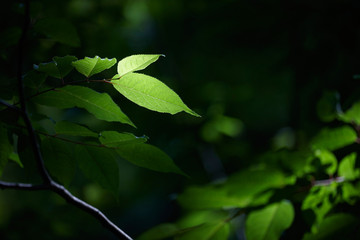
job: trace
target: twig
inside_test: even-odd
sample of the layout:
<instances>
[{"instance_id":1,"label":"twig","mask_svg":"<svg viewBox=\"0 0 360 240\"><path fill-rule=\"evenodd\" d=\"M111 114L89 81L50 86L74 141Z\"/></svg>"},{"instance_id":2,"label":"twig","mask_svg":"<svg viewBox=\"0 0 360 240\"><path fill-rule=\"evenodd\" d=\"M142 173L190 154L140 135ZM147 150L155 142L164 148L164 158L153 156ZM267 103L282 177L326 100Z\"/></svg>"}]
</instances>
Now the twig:
<instances>
[{"instance_id":1,"label":"twig","mask_svg":"<svg viewBox=\"0 0 360 240\"><path fill-rule=\"evenodd\" d=\"M48 186L46 185L35 185L27 183L10 182L0 181L0 189L9 189L24 190L28 190L32 191L37 190L44 190L48 189Z\"/></svg>"}]
</instances>

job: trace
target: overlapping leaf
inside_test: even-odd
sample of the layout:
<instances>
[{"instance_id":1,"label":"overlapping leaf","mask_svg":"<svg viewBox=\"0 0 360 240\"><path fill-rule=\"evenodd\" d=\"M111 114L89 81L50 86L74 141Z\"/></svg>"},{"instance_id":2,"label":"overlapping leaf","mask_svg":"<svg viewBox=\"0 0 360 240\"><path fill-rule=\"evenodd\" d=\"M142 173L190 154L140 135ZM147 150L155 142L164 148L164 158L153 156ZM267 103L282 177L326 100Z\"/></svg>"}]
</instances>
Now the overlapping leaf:
<instances>
[{"instance_id":1,"label":"overlapping leaf","mask_svg":"<svg viewBox=\"0 0 360 240\"><path fill-rule=\"evenodd\" d=\"M81 86L73 86L69 85L62 88L58 88L53 91L47 92L38 96L34 98L34 101L39 104L61 108L68 108L77 107L85 109L96 117L101 120L110 121L116 121L134 126L134 125L130 120L113 101L110 96L106 93L99 93L89 88Z\"/></svg>"},{"instance_id":2,"label":"overlapping leaf","mask_svg":"<svg viewBox=\"0 0 360 240\"><path fill-rule=\"evenodd\" d=\"M48 74L48 75L59 79L63 79L67 74L69 74L73 67L71 63L78 59L74 56L66 56L62 57L54 57L52 62L45 63L41 63L38 65L34 65L34 69L40 72L42 72Z\"/></svg>"},{"instance_id":3,"label":"overlapping leaf","mask_svg":"<svg viewBox=\"0 0 360 240\"><path fill-rule=\"evenodd\" d=\"M357 138L357 134L356 133L351 127L347 126L331 129L326 128L322 130L319 134L314 137L311 143L312 149L316 150L317 149L326 149L332 151L354 143Z\"/></svg>"},{"instance_id":4,"label":"overlapping leaf","mask_svg":"<svg viewBox=\"0 0 360 240\"><path fill-rule=\"evenodd\" d=\"M56 134L61 135L77 136L92 137L98 137L98 134L92 131L85 127L71 122L61 121L62 122L57 122L55 126L55 130Z\"/></svg>"},{"instance_id":5,"label":"overlapping leaf","mask_svg":"<svg viewBox=\"0 0 360 240\"><path fill-rule=\"evenodd\" d=\"M116 58L109 59L107 58L100 58L99 56L95 56L94 58L85 57L84 59L78 60L72 63L72 64L76 69L76 70L82 74L87 77L91 77L93 75L101 72L112 67L112 66L116 64Z\"/></svg>"},{"instance_id":6,"label":"overlapping leaf","mask_svg":"<svg viewBox=\"0 0 360 240\"><path fill-rule=\"evenodd\" d=\"M143 74L135 73L128 73L122 77L118 80L112 80L112 83L116 90L118 91L127 98L137 104L148 109L159 112L166 113L175 114L179 112L184 111L192 115L199 117L199 115L186 106L178 95L172 90L163 83L155 78ZM113 78L114 79L118 78L118 75Z\"/></svg>"},{"instance_id":7,"label":"overlapping leaf","mask_svg":"<svg viewBox=\"0 0 360 240\"><path fill-rule=\"evenodd\" d=\"M159 57L165 55L158 54L154 55L148 54L142 54L140 55L135 55L129 56L123 59L118 62L117 70L120 78L121 77L128 73L145 69L148 66L152 63L158 60Z\"/></svg>"},{"instance_id":8,"label":"overlapping leaf","mask_svg":"<svg viewBox=\"0 0 360 240\"><path fill-rule=\"evenodd\" d=\"M126 144L130 144L143 143L147 141L147 137L137 137L134 135L130 133L121 133L114 131L102 131L99 139L101 143L105 146L114 148L122 146Z\"/></svg>"}]
</instances>

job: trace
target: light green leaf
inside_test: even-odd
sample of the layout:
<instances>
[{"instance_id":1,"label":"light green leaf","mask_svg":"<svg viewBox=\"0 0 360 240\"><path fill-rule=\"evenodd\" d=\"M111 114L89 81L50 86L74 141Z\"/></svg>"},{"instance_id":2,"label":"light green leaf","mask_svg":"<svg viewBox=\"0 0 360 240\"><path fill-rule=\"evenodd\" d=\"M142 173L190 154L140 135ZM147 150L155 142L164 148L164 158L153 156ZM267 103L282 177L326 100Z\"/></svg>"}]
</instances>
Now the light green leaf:
<instances>
[{"instance_id":1,"label":"light green leaf","mask_svg":"<svg viewBox=\"0 0 360 240\"><path fill-rule=\"evenodd\" d=\"M326 167L326 170L325 170L328 175L330 175L334 174L337 168L337 160L334 154L331 152L323 149L323 150L318 149L318 150L315 151L315 156L319 158L322 165Z\"/></svg>"},{"instance_id":2,"label":"light green leaf","mask_svg":"<svg viewBox=\"0 0 360 240\"><path fill-rule=\"evenodd\" d=\"M341 176L345 177L346 180L354 180L360 177L360 169L355 169L355 167L356 153L352 153L343 158L339 165L338 175Z\"/></svg>"},{"instance_id":3,"label":"light green leaf","mask_svg":"<svg viewBox=\"0 0 360 240\"><path fill-rule=\"evenodd\" d=\"M342 196L344 200L345 201L351 205L354 205L359 200L360 196L360 183L357 183L356 185L349 182L344 182L341 189L342 191Z\"/></svg>"},{"instance_id":4,"label":"light green leaf","mask_svg":"<svg viewBox=\"0 0 360 240\"><path fill-rule=\"evenodd\" d=\"M330 216L324 219L324 221L320 224L319 229L317 233L306 233L303 240L318 240L341 239L354 239L354 231L358 224L358 219L352 215L343 213L339 213Z\"/></svg>"},{"instance_id":5,"label":"light green leaf","mask_svg":"<svg viewBox=\"0 0 360 240\"><path fill-rule=\"evenodd\" d=\"M60 121L62 122L57 122L55 126L55 131L57 135L79 136L90 137L98 137L98 134L94 132L83 126L70 122L64 121Z\"/></svg>"},{"instance_id":6,"label":"light green leaf","mask_svg":"<svg viewBox=\"0 0 360 240\"><path fill-rule=\"evenodd\" d=\"M355 103L354 103L350 109L349 109L344 113L343 114L339 114L339 119L347 123L354 123L359 125L360 123L360 101Z\"/></svg>"},{"instance_id":7,"label":"light green leaf","mask_svg":"<svg viewBox=\"0 0 360 240\"><path fill-rule=\"evenodd\" d=\"M45 18L36 22L35 26L34 24L34 29L39 32L45 35L51 39L58 42L74 47L78 47L80 44L80 40L76 30L73 24L65 19L63 18Z\"/></svg>"},{"instance_id":8,"label":"light green leaf","mask_svg":"<svg viewBox=\"0 0 360 240\"><path fill-rule=\"evenodd\" d=\"M63 57L54 57L52 62L45 63L41 63L38 65L34 65L34 69L40 72L42 72L59 79L63 79L67 74L69 74L73 67L71 64L74 61L78 59L74 56L65 56Z\"/></svg>"},{"instance_id":9,"label":"light green leaf","mask_svg":"<svg viewBox=\"0 0 360 240\"><path fill-rule=\"evenodd\" d=\"M72 144L53 138L45 138L41 143L41 148L46 168L47 168L52 176L56 177L58 181L67 186L70 184L75 174L76 167L76 163L73 157L73 148Z\"/></svg>"},{"instance_id":10,"label":"light green leaf","mask_svg":"<svg viewBox=\"0 0 360 240\"><path fill-rule=\"evenodd\" d=\"M283 231L290 227L294 218L294 210L292 204L288 201L283 200L283 201L269 205L262 209L251 212L247 217L245 229L247 240L278 240L280 237Z\"/></svg>"},{"instance_id":11,"label":"light green leaf","mask_svg":"<svg viewBox=\"0 0 360 240\"><path fill-rule=\"evenodd\" d=\"M112 66L116 64L116 58L109 59L107 58L100 58L99 56L95 56L94 58L85 57L84 59L78 60L72 63L72 64L76 69L79 72L87 77L91 77L93 75L101 72L112 67Z\"/></svg>"},{"instance_id":12,"label":"light green leaf","mask_svg":"<svg viewBox=\"0 0 360 240\"><path fill-rule=\"evenodd\" d=\"M148 54L146 55L135 55L129 56L125 58L118 62L117 70L120 78L121 77L128 73L145 69L148 66L152 63L156 61L161 56L165 56L160 54L152 55Z\"/></svg>"},{"instance_id":13,"label":"light green leaf","mask_svg":"<svg viewBox=\"0 0 360 240\"><path fill-rule=\"evenodd\" d=\"M120 80L112 80L113 85L117 91L118 91L127 98L137 104L141 106L149 109L154 111L166 113L175 114L179 112L184 111L192 115L199 117L199 115L186 106L178 95L172 90L163 83L155 78L143 74L135 73L129 73L119 79ZM118 77L115 75L114 79Z\"/></svg>"},{"instance_id":14,"label":"light green leaf","mask_svg":"<svg viewBox=\"0 0 360 240\"><path fill-rule=\"evenodd\" d=\"M56 107L61 108L68 108L77 107L85 109L96 117L101 120L110 121L114 121L123 123L128 124L135 127L131 121L121 110L113 101L110 96L106 93L99 93L89 88L81 86L73 86L69 85L62 88L58 88L53 91L47 92L33 98L36 103L43 105Z\"/></svg>"},{"instance_id":15,"label":"light green leaf","mask_svg":"<svg viewBox=\"0 0 360 240\"><path fill-rule=\"evenodd\" d=\"M124 159L138 166L161 172L171 172L181 174L185 176L187 175L183 171L179 169L168 155L156 147L149 144L138 143L136 144L132 144L118 145L117 151L120 156Z\"/></svg>"},{"instance_id":16,"label":"light green leaf","mask_svg":"<svg viewBox=\"0 0 360 240\"><path fill-rule=\"evenodd\" d=\"M119 185L119 171L117 162L115 156L111 150L107 149L87 146L77 145L75 149L75 156L81 170L84 174L88 178L100 184L103 188L111 190L115 195L118 191Z\"/></svg>"},{"instance_id":17,"label":"light green leaf","mask_svg":"<svg viewBox=\"0 0 360 240\"><path fill-rule=\"evenodd\" d=\"M357 134L356 133L351 127L347 126L331 129L326 128L324 129L312 139L311 144L313 150L320 149L326 149L331 151L334 150L338 149L351 144L355 142L357 138Z\"/></svg>"},{"instance_id":18,"label":"light green leaf","mask_svg":"<svg viewBox=\"0 0 360 240\"><path fill-rule=\"evenodd\" d=\"M108 147L118 147L123 145L126 144L143 143L147 141L147 137L137 137L130 133L121 133L114 131L105 131L101 132L100 137L99 139L102 144Z\"/></svg>"}]
</instances>

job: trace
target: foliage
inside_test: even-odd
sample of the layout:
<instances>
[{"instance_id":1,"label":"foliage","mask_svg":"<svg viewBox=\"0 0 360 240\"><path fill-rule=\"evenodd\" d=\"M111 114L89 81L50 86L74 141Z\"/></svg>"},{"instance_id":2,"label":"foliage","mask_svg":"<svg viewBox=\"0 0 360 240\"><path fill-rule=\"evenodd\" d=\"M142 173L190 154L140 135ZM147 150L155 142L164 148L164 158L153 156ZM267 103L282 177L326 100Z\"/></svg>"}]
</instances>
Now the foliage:
<instances>
[{"instance_id":1,"label":"foliage","mask_svg":"<svg viewBox=\"0 0 360 240\"><path fill-rule=\"evenodd\" d=\"M358 20L356 0L340 4L327 3L332 10L314 2L297 2L286 4L279 2L254 4L246 1L159 1L89 1L75 0L54 2L35 0L31 4L31 20L23 68L14 69L18 61L17 48L22 32L20 21L24 15L24 5L18 1L4 3L0 45L0 100L0 182L21 182L37 184L41 181L31 146L33 141L21 112L17 76L20 71L24 87L27 110L47 169L53 179L62 184L73 193L104 212L118 225L132 236L144 239L359 239L360 168L359 161L360 109L358 79ZM44 239L112 238L106 231L58 198L43 192L20 193L0 190L0 239L38 238L40 230ZM200 108L194 111L185 104L183 98ZM132 54L143 52L165 52L167 57L161 54ZM138 105L152 111L143 111ZM176 92L181 92L182 100Z\"/></svg>"}]
</instances>

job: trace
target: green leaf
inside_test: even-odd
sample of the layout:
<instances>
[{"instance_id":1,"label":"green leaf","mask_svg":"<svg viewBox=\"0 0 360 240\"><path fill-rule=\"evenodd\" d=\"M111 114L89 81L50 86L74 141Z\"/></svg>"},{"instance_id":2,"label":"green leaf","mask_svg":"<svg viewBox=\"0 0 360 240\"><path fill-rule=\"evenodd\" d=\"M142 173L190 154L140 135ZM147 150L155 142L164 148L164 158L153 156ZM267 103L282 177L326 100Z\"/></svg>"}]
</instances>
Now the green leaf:
<instances>
[{"instance_id":1,"label":"green leaf","mask_svg":"<svg viewBox=\"0 0 360 240\"><path fill-rule=\"evenodd\" d=\"M137 238L137 240L153 240L166 239L175 235L179 232L179 228L174 224L168 223L164 223L166 224L161 224L154 227L144 233Z\"/></svg>"},{"instance_id":2,"label":"green leaf","mask_svg":"<svg viewBox=\"0 0 360 240\"><path fill-rule=\"evenodd\" d=\"M165 56L160 54L152 55L148 54L150 55L135 55L129 56L125 58L118 62L117 70L119 75L119 77L121 77L126 74L129 73L136 71L142 70L144 69L152 63L156 61L157 61L160 56Z\"/></svg>"},{"instance_id":3,"label":"green leaf","mask_svg":"<svg viewBox=\"0 0 360 240\"><path fill-rule=\"evenodd\" d=\"M334 174L337 168L337 160L335 156L332 152L325 150L321 150L319 149L315 151L315 156L319 158L322 165L326 167L326 169L325 170L328 175L330 175Z\"/></svg>"},{"instance_id":4,"label":"green leaf","mask_svg":"<svg viewBox=\"0 0 360 240\"><path fill-rule=\"evenodd\" d=\"M357 134L356 133L351 127L347 126L331 129L326 128L324 129L312 139L311 144L313 150L320 149L326 149L332 151L343 147L351 144L355 142L357 138Z\"/></svg>"},{"instance_id":5,"label":"green leaf","mask_svg":"<svg viewBox=\"0 0 360 240\"><path fill-rule=\"evenodd\" d=\"M354 123L359 125L360 123L360 101L355 103L354 103L350 109L349 109L344 113L343 114L339 114L339 119L347 123Z\"/></svg>"},{"instance_id":6,"label":"green leaf","mask_svg":"<svg viewBox=\"0 0 360 240\"><path fill-rule=\"evenodd\" d=\"M130 133L121 133L114 131L105 131L101 132L100 137L99 139L102 144L108 147L118 147L123 145L126 144L143 143L147 141L147 137L137 137Z\"/></svg>"},{"instance_id":7,"label":"green leaf","mask_svg":"<svg viewBox=\"0 0 360 240\"><path fill-rule=\"evenodd\" d=\"M227 240L229 236L230 232L230 224L224 221L222 221L220 222L205 223L195 227L193 227L189 229L183 233L176 236L174 239L179 240L191 240L195 239L200 240Z\"/></svg>"},{"instance_id":8,"label":"green leaf","mask_svg":"<svg viewBox=\"0 0 360 240\"><path fill-rule=\"evenodd\" d=\"M73 47L77 47L80 46L80 40L76 30L73 24L65 19L63 18L45 18L36 22L35 26L34 24L34 29L39 32L45 35L53 40Z\"/></svg>"},{"instance_id":9,"label":"green leaf","mask_svg":"<svg viewBox=\"0 0 360 240\"><path fill-rule=\"evenodd\" d=\"M33 70L32 70L25 74L24 79L24 85L30 88L38 89L45 81L46 80L47 74Z\"/></svg>"},{"instance_id":10,"label":"green leaf","mask_svg":"<svg viewBox=\"0 0 360 240\"><path fill-rule=\"evenodd\" d=\"M128 124L135 127L131 121L121 110L113 101L110 96L106 93L99 93L89 88L81 86L73 86L69 85L62 88L58 88L53 91L47 92L33 98L36 103L43 105L56 107L61 108L68 108L77 107L85 109L96 117L101 120L110 121L114 121L123 123Z\"/></svg>"},{"instance_id":11,"label":"green leaf","mask_svg":"<svg viewBox=\"0 0 360 240\"><path fill-rule=\"evenodd\" d=\"M3 170L6 165L8 161L8 159L13 150L12 146L9 141L8 138L7 131L3 124L0 124L0 177L1 177Z\"/></svg>"},{"instance_id":12,"label":"green leaf","mask_svg":"<svg viewBox=\"0 0 360 240\"><path fill-rule=\"evenodd\" d=\"M269 205L262 209L250 212L247 218L246 223L245 229L247 240L275 240L279 239L283 231L290 227L294 218L294 210L292 204L288 201L283 200L283 201Z\"/></svg>"},{"instance_id":13,"label":"green leaf","mask_svg":"<svg viewBox=\"0 0 360 240\"><path fill-rule=\"evenodd\" d=\"M69 74L73 67L71 64L74 61L78 59L74 56L67 56L63 57L54 57L52 62L45 63L41 63L38 65L34 65L34 69L40 72L46 73L47 74L55 78L62 79L68 74Z\"/></svg>"},{"instance_id":14,"label":"green leaf","mask_svg":"<svg viewBox=\"0 0 360 240\"><path fill-rule=\"evenodd\" d=\"M57 122L55 126L55 131L57 135L80 136L89 137L98 137L98 134L92 131L85 127L71 122L61 121L62 122Z\"/></svg>"},{"instance_id":15,"label":"green leaf","mask_svg":"<svg viewBox=\"0 0 360 240\"><path fill-rule=\"evenodd\" d=\"M116 64L116 58L109 59L107 58L100 58L99 56L95 56L94 58L85 57L84 59L78 60L72 63L72 64L76 69L79 72L87 77L91 77L93 75L101 72L112 67L112 66Z\"/></svg>"},{"instance_id":16,"label":"green leaf","mask_svg":"<svg viewBox=\"0 0 360 240\"><path fill-rule=\"evenodd\" d=\"M324 221L320 224L319 229L317 233L309 233L305 234L303 240L318 240L341 239L355 239L354 232L355 234L358 223L358 219L350 214L343 213L339 213L330 216L324 219Z\"/></svg>"},{"instance_id":17,"label":"green leaf","mask_svg":"<svg viewBox=\"0 0 360 240\"><path fill-rule=\"evenodd\" d=\"M187 175L183 171L179 169L168 155L156 147L149 144L138 143L136 144L132 144L118 145L117 151L120 156L124 159L138 166L161 172L171 172L181 174L185 176Z\"/></svg>"},{"instance_id":18,"label":"green leaf","mask_svg":"<svg viewBox=\"0 0 360 240\"><path fill-rule=\"evenodd\" d=\"M115 194L118 192L119 184L119 171L117 162L115 156L111 150L107 149L88 146L77 145L75 149L75 156L80 168L84 175L93 181L97 182L104 188L110 190Z\"/></svg>"},{"instance_id":19,"label":"green leaf","mask_svg":"<svg viewBox=\"0 0 360 240\"><path fill-rule=\"evenodd\" d=\"M360 196L360 183L355 184L357 185L348 182L344 182L341 189L342 191L342 196L344 200L345 201L351 205L354 205L359 200Z\"/></svg>"},{"instance_id":20,"label":"green leaf","mask_svg":"<svg viewBox=\"0 0 360 240\"><path fill-rule=\"evenodd\" d=\"M113 85L117 91L118 91L127 98L137 104L141 106L154 111L166 113L175 114L179 112L184 111L192 115L199 117L199 115L186 106L177 94L163 83L155 78L143 74L135 73L129 73L119 79L120 80L112 80ZM117 76L113 77L117 79Z\"/></svg>"},{"instance_id":21,"label":"green leaf","mask_svg":"<svg viewBox=\"0 0 360 240\"><path fill-rule=\"evenodd\" d=\"M53 138L45 138L41 143L42 151L46 168L47 168L52 176L56 177L58 181L68 186L71 182L75 174L76 166L76 161L73 157L73 148L72 144Z\"/></svg>"},{"instance_id":22,"label":"green leaf","mask_svg":"<svg viewBox=\"0 0 360 240\"><path fill-rule=\"evenodd\" d=\"M338 175L341 176L345 177L346 180L354 180L360 177L360 169L355 169L355 167L356 153L352 153L343 158L339 165Z\"/></svg>"}]
</instances>

